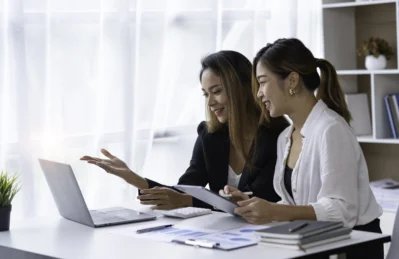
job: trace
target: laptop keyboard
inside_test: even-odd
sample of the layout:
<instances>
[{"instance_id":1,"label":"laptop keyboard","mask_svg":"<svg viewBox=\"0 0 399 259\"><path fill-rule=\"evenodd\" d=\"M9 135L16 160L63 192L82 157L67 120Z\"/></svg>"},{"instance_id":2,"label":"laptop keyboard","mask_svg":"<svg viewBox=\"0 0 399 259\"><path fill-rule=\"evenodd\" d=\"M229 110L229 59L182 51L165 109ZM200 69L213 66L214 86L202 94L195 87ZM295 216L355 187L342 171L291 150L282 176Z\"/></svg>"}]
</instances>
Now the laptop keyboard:
<instances>
[{"instance_id":1,"label":"laptop keyboard","mask_svg":"<svg viewBox=\"0 0 399 259\"><path fill-rule=\"evenodd\" d=\"M94 210L90 211L93 221L96 225L99 224L113 223L124 222L132 219L134 217L128 217L136 214L135 212L130 210L123 209L121 210L109 211L105 212Z\"/></svg>"}]
</instances>

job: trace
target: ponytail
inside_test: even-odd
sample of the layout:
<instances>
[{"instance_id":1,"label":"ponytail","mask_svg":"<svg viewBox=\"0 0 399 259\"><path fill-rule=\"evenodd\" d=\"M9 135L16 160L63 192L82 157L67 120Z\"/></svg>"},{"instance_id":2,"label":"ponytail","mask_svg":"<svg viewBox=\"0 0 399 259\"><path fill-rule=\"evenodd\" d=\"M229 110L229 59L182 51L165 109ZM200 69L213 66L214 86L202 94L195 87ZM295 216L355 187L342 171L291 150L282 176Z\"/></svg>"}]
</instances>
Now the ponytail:
<instances>
[{"instance_id":1,"label":"ponytail","mask_svg":"<svg viewBox=\"0 0 399 259\"><path fill-rule=\"evenodd\" d=\"M321 80L320 85L318 89L316 97L324 101L329 108L333 110L343 117L349 124L352 118L347 106L344 96L344 94L339 84L336 71L333 65L328 61L324 59L316 59L317 67L319 67L321 72Z\"/></svg>"}]
</instances>

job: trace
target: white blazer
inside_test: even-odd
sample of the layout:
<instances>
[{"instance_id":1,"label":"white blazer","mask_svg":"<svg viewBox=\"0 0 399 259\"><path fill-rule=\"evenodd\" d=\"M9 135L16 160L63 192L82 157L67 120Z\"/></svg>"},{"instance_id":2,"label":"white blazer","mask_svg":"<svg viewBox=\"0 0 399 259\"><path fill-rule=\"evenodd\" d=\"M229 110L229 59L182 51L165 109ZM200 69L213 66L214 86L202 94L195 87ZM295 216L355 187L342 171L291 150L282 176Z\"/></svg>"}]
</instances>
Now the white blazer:
<instances>
[{"instance_id":1,"label":"white blazer","mask_svg":"<svg viewBox=\"0 0 399 259\"><path fill-rule=\"evenodd\" d=\"M320 100L314 107L308 117L301 131L303 139L302 149L292 174L292 191L294 199L288 194L284 184L284 173L287 159L291 145L291 137L294 127L290 126L281 133L278 140L277 157L274 179L274 187L277 193L282 199L279 203L295 205L312 205L318 220L341 221L348 227L367 224L382 215L382 207L377 203L369 185L369 179L367 165L362 150L352 129L340 115L328 108L326 104Z\"/></svg>"}]
</instances>

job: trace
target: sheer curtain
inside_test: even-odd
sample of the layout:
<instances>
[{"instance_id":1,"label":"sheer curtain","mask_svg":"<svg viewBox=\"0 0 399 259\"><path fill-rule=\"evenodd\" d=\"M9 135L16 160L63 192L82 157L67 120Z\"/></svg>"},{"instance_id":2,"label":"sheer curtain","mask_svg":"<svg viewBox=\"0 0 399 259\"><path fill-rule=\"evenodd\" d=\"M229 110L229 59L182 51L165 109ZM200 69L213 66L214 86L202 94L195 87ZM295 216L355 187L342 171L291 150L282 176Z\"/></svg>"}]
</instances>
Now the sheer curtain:
<instances>
[{"instance_id":1,"label":"sheer curtain","mask_svg":"<svg viewBox=\"0 0 399 259\"><path fill-rule=\"evenodd\" d=\"M258 49L279 37L300 37L314 51L321 51L320 0L282 0L276 1L264 0L32 0L0 0L0 169L20 173L23 185L13 204L13 219L58 213L37 159L44 158L71 164L89 207L99 207L135 201L136 190L117 178L78 160L84 154L100 156L99 148L105 148L126 161L131 168L141 174L173 183L187 165L188 159L177 169L160 163L162 154L156 150L158 144L176 145L176 141L185 140L182 136L190 135L190 142L176 152L184 153L184 159L189 158L197 124L205 119L204 104L198 81L201 57L221 49L233 49L241 52L251 60ZM174 177L167 174L168 170L173 171Z\"/></svg>"}]
</instances>

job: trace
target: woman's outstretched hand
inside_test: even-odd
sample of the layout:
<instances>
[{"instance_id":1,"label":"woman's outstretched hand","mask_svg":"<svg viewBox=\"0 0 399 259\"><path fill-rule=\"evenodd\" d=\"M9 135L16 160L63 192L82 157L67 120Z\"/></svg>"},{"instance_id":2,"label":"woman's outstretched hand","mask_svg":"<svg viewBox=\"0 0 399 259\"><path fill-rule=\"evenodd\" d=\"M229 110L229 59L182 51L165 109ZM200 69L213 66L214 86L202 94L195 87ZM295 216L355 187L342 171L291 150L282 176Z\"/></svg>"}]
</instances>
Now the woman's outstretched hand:
<instances>
[{"instance_id":1,"label":"woman's outstretched hand","mask_svg":"<svg viewBox=\"0 0 399 259\"><path fill-rule=\"evenodd\" d=\"M109 159L103 159L95 157L88 156L84 156L79 159L85 161L91 164L93 164L103 169L107 172L122 178L127 182L135 186L140 189L144 189L148 188L148 184L146 180L135 173L131 170L129 168L124 161L113 155L105 149L101 149L101 153Z\"/></svg>"}]
</instances>

